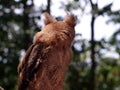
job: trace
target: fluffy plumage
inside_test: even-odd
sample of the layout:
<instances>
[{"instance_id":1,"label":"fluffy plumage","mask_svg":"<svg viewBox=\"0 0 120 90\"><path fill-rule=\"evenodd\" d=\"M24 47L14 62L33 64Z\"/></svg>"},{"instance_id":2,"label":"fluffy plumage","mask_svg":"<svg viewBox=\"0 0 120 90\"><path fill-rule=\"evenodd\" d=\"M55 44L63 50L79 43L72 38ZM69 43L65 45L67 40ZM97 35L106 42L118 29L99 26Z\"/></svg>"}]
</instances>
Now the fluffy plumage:
<instances>
[{"instance_id":1,"label":"fluffy plumage","mask_svg":"<svg viewBox=\"0 0 120 90\"><path fill-rule=\"evenodd\" d=\"M33 43L28 49L25 54L23 59L20 63L18 67L19 80L18 83L18 90L63 90L64 82L64 81L66 70L72 59L72 57L71 44L75 35L74 27L75 25L75 19L74 15L69 15L62 21L58 21L56 20L47 13L44 14L46 18L44 22L45 22L45 27L40 32L36 33Z\"/></svg>"}]
</instances>

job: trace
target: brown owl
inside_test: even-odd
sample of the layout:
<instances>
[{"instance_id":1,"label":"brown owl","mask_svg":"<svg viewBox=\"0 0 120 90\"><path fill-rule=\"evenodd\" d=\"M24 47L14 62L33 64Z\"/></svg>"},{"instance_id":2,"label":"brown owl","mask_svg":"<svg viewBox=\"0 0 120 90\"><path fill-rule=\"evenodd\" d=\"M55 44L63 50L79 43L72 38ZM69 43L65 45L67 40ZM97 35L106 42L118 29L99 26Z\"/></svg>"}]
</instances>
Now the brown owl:
<instances>
[{"instance_id":1,"label":"brown owl","mask_svg":"<svg viewBox=\"0 0 120 90\"><path fill-rule=\"evenodd\" d=\"M63 90L64 86L64 81L66 70L72 59L72 55L71 44L75 35L75 31L74 29L75 23L75 19L74 15L67 15L65 19L62 21L58 21L56 20L47 13L45 13L45 25L43 29L35 35L33 43L28 49L25 54L22 61L20 63L18 67L18 79L19 77L18 84L18 90Z\"/></svg>"}]
</instances>

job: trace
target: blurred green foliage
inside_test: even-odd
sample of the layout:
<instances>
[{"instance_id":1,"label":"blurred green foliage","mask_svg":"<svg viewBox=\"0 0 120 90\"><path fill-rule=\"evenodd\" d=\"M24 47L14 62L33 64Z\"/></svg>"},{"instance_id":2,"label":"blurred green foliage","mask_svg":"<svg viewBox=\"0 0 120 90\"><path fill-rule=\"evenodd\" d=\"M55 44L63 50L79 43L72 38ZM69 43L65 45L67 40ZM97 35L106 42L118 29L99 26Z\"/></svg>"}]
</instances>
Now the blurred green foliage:
<instances>
[{"instance_id":1,"label":"blurred green foliage","mask_svg":"<svg viewBox=\"0 0 120 90\"><path fill-rule=\"evenodd\" d=\"M33 11L35 11L34 8L33 2L29 0L30 4L29 5L27 0L10 0L4 1L6 0L0 0L0 86L1 86L6 90L16 90L17 80L17 67L20 59L21 53L25 51L32 42L32 39L34 34L38 29L40 32L40 27L35 23L35 19L40 19L37 15L35 16ZM38 13L37 10L36 13ZM39 12L40 13L43 11Z\"/></svg>"},{"instance_id":2,"label":"blurred green foliage","mask_svg":"<svg viewBox=\"0 0 120 90\"><path fill-rule=\"evenodd\" d=\"M115 89L119 90L120 88L120 84L119 86L120 81L120 77L119 79L120 73L120 69L119 71L120 65L120 58L117 58L104 56L105 54L111 52L110 49L112 46L113 45L106 47L111 43L106 43L105 41L105 43L101 45L102 44L100 43L104 41L103 40L99 41L99 43L96 40L97 45L95 46L97 47L96 50L97 54L96 52L96 57L97 65L95 73L95 84L96 82L95 90L117 90ZM84 44L85 46L83 47L87 47L89 48L87 48L83 50L82 50L83 48L79 51L73 47L74 54L74 58L73 61L68 69L66 80L66 85L65 90L92 90L87 87L89 87L89 83L90 77L89 77L91 73L90 74L91 65L91 61L89 61L90 59L90 50L89 46L85 44ZM105 53L100 52L103 50L107 50L106 51ZM86 40L82 40L85 42L86 42ZM117 52L116 49L115 52ZM83 42L82 43L83 45ZM91 82L92 84L92 81Z\"/></svg>"},{"instance_id":3,"label":"blurred green foliage","mask_svg":"<svg viewBox=\"0 0 120 90\"><path fill-rule=\"evenodd\" d=\"M40 18L41 13L45 11L46 6L42 6L36 10L34 5L33 0L0 0L0 86L1 86L6 90L16 90L17 88L17 66L21 57L21 55L28 47L32 42L33 37L35 33L41 29L40 24L39 26L37 20L41 20L41 16ZM95 75L95 84L96 82L95 90L120 90L120 69L120 38L119 40L120 35L120 31L119 29L111 36L110 40L106 41L104 38L98 41L95 41L96 46L95 47L95 56L97 64L96 66ZM91 42L82 38L82 35L78 34L77 34L73 43L72 50L73 48L74 57L72 62L68 69L66 78L65 83L65 90L89 90L89 83L93 82L88 80L90 80L91 59L90 58ZM108 16L112 18L108 22L113 22L119 24L120 18L119 11L114 12L110 10L110 5L112 4L108 5L102 9L97 8L94 12L95 14L100 15L104 13L108 15ZM64 6L63 8L69 11L72 11L80 9L83 13L87 4L89 3L89 0L86 0L82 1L86 3L82 7L81 1L78 0L73 0L73 1L63 5ZM107 53L109 53L112 52L112 54L117 54L118 56L117 58L112 56L107 57Z\"/></svg>"}]
</instances>

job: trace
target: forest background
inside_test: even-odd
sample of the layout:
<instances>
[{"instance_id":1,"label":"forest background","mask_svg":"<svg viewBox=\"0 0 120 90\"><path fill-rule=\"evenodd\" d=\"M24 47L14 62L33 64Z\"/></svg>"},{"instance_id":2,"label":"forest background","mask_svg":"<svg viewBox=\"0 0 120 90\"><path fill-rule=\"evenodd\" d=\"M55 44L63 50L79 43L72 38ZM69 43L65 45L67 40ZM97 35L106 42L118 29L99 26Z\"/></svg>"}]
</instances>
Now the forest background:
<instances>
[{"instance_id":1,"label":"forest background","mask_svg":"<svg viewBox=\"0 0 120 90\"><path fill-rule=\"evenodd\" d=\"M120 20L120 9L114 10L113 11L113 6L114 1L110 2L102 7L100 7L99 3L100 0L69 0L63 1L56 3L60 5L59 10L70 12L76 15L77 18L76 35L72 46L74 57L72 62L68 69L67 74L65 81L65 90L120 90L120 35L120 26L119 28ZM35 33L41 30L43 24L42 21L42 13L46 12L46 11L51 14L58 20L62 20L64 16L65 13L61 12L62 15L59 16L55 15L58 11L53 10L52 6L55 4L53 0L46 0L46 4L41 4L41 6L37 7L34 0L0 0L0 86L1 86L6 90L16 90L17 88L17 79L18 81L17 72L17 67L20 60L24 54L27 49L32 43L33 38ZM100 27L96 28L95 29L96 22L99 17L107 17L106 24L106 26L110 24L111 23L115 30L114 31L107 39L105 37L99 38L101 39L96 39L96 34L100 35L98 34L100 33L95 33L97 28L101 27L104 29L105 25L104 27L97 25ZM82 30L80 29L81 25L80 25L82 18L86 15L90 15L90 20L87 21L91 24L89 24L89 31L87 27ZM84 38L82 33L78 33L79 29L82 31L85 31L87 35L89 34L89 39ZM109 28L105 28L108 33L111 32ZM89 7L89 11L87 11L88 9ZM90 29L90 33L87 32L89 32ZM105 33L107 32L102 32Z\"/></svg>"}]
</instances>

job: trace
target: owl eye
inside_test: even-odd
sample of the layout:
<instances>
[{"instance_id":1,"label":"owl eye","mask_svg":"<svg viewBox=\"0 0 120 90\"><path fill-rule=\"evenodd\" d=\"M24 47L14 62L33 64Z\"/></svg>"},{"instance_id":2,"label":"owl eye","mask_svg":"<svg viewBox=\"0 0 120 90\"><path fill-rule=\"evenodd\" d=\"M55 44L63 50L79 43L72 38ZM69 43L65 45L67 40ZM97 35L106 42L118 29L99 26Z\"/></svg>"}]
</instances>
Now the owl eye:
<instances>
[{"instance_id":1,"label":"owl eye","mask_svg":"<svg viewBox=\"0 0 120 90\"><path fill-rule=\"evenodd\" d=\"M70 37L69 33L64 31L63 33L70 38Z\"/></svg>"}]
</instances>

